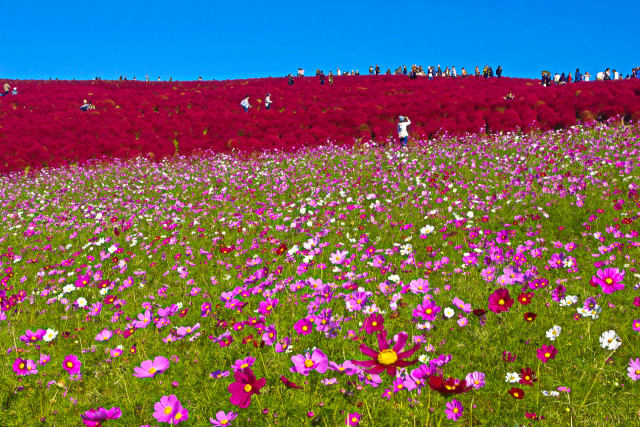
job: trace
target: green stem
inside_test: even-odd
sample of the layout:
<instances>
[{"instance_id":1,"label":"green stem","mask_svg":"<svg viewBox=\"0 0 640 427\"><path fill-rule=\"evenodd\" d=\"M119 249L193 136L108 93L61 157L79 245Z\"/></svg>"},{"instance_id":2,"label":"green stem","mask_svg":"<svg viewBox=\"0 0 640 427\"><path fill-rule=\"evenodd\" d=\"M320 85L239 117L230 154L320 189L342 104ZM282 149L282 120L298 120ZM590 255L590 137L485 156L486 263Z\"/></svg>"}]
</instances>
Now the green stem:
<instances>
[{"instance_id":1,"label":"green stem","mask_svg":"<svg viewBox=\"0 0 640 427\"><path fill-rule=\"evenodd\" d=\"M613 350L603 361L594 378L594 380L591 385L581 404L578 409L579 413L583 407L593 388L598 379L599 376L606 362L613 354L616 350Z\"/></svg>"}]
</instances>

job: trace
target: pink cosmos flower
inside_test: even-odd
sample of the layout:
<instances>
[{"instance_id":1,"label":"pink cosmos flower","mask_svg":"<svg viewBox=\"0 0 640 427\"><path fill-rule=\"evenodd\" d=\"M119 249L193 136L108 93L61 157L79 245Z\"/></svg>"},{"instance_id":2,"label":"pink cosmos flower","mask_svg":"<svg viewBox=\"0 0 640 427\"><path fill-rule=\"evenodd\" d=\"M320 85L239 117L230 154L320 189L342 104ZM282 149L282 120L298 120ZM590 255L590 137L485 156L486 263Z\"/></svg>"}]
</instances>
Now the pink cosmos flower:
<instances>
[{"instance_id":1,"label":"pink cosmos flower","mask_svg":"<svg viewBox=\"0 0 640 427\"><path fill-rule=\"evenodd\" d=\"M640 378L640 358L636 358L635 360L631 358L628 367L628 376L634 381L638 381Z\"/></svg>"},{"instance_id":2,"label":"pink cosmos flower","mask_svg":"<svg viewBox=\"0 0 640 427\"><path fill-rule=\"evenodd\" d=\"M597 285L601 286L603 293L608 294L618 291L623 289L625 285L622 282L624 279L625 270L620 271L618 268L606 268L604 269L598 269L595 276L592 277L592 281Z\"/></svg>"},{"instance_id":3,"label":"pink cosmos flower","mask_svg":"<svg viewBox=\"0 0 640 427\"><path fill-rule=\"evenodd\" d=\"M96 335L95 340L98 341L105 342L109 340L113 335L113 333L107 329L104 329Z\"/></svg>"},{"instance_id":4,"label":"pink cosmos flower","mask_svg":"<svg viewBox=\"0 0 640 427\"><path fill-rule=\"evenodd\" d=\"M168 396L163 396L160 401L155 403L154 408L155 411L153 415L158 422L169 423L173 425L177 424L188 419L188 410L183 407L175 395L170 395Z\"/></svg>"},{"instance_id":5,"label":"pink cosmos flower","mask_svg":"<svg viewBox=\"0 0 640 427\"><path fill-rule=\"evenodd\" d=\"M554 359L558 351L557 350L553 345L542 345L541 348L537 349L537 357L544 363L545 363L549 360Z\"/></svg>"},{"instance_id":6,"label":"pink cosmos flower","mask_svg":"<svg viewBox=\"0 0 640 427\"><path fill-rule=\"evenodd\" d=\"M121 411L119 407L114 407L107 409L100 407L97 409L91 409L82 414L81 417L85 425L90 426L97 427L101 426L104 421L112 419L117 419L121 417Z\"/></svg>"},{"instance_id":7,"label":"pink cosmos flower","mask_svg":"<svg viewBox=\"0 0 640 427\"><path fill-rule=\"evenodd\" d=\"M465 379L466 383L475 389L479 389L482 388L485 384L485 374L482 372L478 371L474 371L474 372L468 374Z\"/></svg>"},{"instance_id":8,"label":"pink cosmos flower","mask_svg":"<svg viewBox=\"0 0 640 427\"><path fill-rule=\"evenodd\" d=\"M302 375L306 376L314 370L320 373L324 373L328 368L328 358L321 350L315 349L310 356L308 353L296 355L291 357L291 361L295 364L290 368L291 372L296 372Z\"/></svg>"},{"instance_id":9,"label":"pink cosmos flower","mask_svg":"<svg viewBox=\"0 0 640 427\"><path fill-rule=\"evenodd\" d=\"M33 332L29 329L25 330L25 334L20 336L20 340L26 343L31 343L36 342L42 340L46 333L46 331L42 329L38 329L37 331Z\"/></svg>"},{"instance_id":10,"label":"pink cosmos flower","mask_svg":"<svg viewBox=\"0 0 640 427\"><path fill-rule=\"evenodd\" d=\"M140 378L149 378L153 377L157 374L161 373L165 371L169 368L170 364L169 360L162 356L158 356L151 360L146 360L141 363L140 367L135 367L133 376Z\"/></svg>"},{"instance_id":11,"label":"pink cosmos flower","mask_svg":"<svg viewBox=\"0 0 640 427\"><path fill-rule=\"evenodd\" d=\"M451 401L445 404L445 414L449 420L457 421L461 417L464 410L462 405L456 398Z\"/></svg>"},{"instance_id":12,"label":"pink cosmos flower","mask_svg":"<svg viewBox=\"0 0 640 427\"><path fill-rule=\"evenodd\" d=\"M223 411L217 411L215 419L210 416L210 423L216 426L221 427L232 426L231 421L237 418L238 414L232 411L227 413Z\"/></svg>"},{"instance_id":13,"label":"pink cosmos flower","mask_svg":"<svg viewBox=\"0 0 640 427\"><path fill-rule=\"evenodd\" d=\"M245 369L253 366L255 362L255 358L249 356L245 358L237 360L236 361L232 366L233 372Z\"/></svg>"},{"instance_id":14,"label":"pink cosmos flower","mask_svg":"<svg viewBox=\"0 0 640 427\"><path fill-rule=\"evenodd\" d=\"M71 375L78 374L80 371L82 364L76 355L71 354L66 356L62 364L64 369Z\"/></svg>"}]
</instances>

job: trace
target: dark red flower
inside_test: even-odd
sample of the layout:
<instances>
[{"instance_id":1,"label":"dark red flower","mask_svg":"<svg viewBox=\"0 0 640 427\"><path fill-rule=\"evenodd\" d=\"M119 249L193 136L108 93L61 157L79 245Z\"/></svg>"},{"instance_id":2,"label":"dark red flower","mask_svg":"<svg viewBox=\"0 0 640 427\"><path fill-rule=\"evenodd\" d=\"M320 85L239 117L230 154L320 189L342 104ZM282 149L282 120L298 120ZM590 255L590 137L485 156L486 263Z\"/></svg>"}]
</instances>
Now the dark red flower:
<instances>
[{"instance_id":1,"label":"dark red flower","mask_svg":"<svg viewBox=\"0 0 640 427\"><path fill-rule=\"evenodd\" d=\"M527 305L531 303L532 298L534 295L535 294L531 292L527 293L522 292L518 297L518 302L522 305Z\"/></svg>"},{"instance_id":2,"label":"dark red flower","mask_svg":"<svg viewBox=\"0 0 640 427\"><path fill-rule=\"evenodd\" d=\"M287 388L290 388L301 389L303 388L299 386L285 377L286 376L281 375L280 378L280 379Z\"/></svg>"},{"instance_id":3,"label":"dark red flower","mask_svg":"<svg viewBox=\"0 0 640 427\"><path fill-rule=\"evenodd\" d=\"M428 382L431 389L440 393L444 395L449 395L460 394L468 391L474 388L466 385L466 380L462 380L450 377L445 380L440 376L430 376Z\"/></svg>"},{"instance_id":4,"label":"dark red flower","mask_svg":"<svg viewBox=\"0 0 640 427\"><path fill-rule=\"evenodd\" d=\"M524 391L522 389L513 387L507 392L512 395L512 397L516 398L517 399L523 399L525 395Z\"/></svg>"},{"instance_id":5,"label":"dark red flower","mask_svg":"<svg viewBox=\"0 0 640 427\"><path fill-rule=\"evenodd\" d=\"M520 384L532 386L534 382L538 380L535 374L535 370L534 372L530 367L526 367L521 370L521 375Z\"/></svg>"},{"instance_id":6,"label":"dark red flower","mask_svg":"<svg viewBox=\"0 0 640 427\"><path fill-rule=\"evenodd\" d=\"M524 320L528 322L532 322L536 319L537 315L537 314L530 312L528 312L524 314Z\"/></svg>"}]
</instances>

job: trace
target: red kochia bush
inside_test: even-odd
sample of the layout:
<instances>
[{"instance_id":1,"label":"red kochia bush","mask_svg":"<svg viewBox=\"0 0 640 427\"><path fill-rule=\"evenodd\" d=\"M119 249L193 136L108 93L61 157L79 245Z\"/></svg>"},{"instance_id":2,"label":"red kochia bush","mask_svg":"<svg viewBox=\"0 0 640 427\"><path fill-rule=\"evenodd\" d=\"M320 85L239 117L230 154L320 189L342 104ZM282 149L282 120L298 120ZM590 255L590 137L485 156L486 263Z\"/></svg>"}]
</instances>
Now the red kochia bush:
<instances>
[{"instance_id":1,"label":"red kochia bush","mask_svg":"<svg viewBox=\"0 0 640 427\"><path fill-rule=\"evenodd\" d=\"M570 126L578 120L606 119L615 116L640 121L640 80L580 83L544 88L536 80L504 78L500 79L448 78L410 80L405 76L336 76L334 86L321 86L316 78L297 78L291 88L284 78L273 78L209 82L21 81L11 82L20 88L20 95L0 98L0 171L84 161L99 157L148 155L158 159L175 154L175 142L181 155L194 150L211 149L217 151L278 148L283 149L324 143L329 139L341 143L351 143L356 139L384 140L396 135L397 115L408 115L412 121L411 132L414 137L428 137L444 132L455 133L515 130L527 130L534 124L546 129ZM96 111L84 112L78 110L83 99L90 99L96 107ZM247 94L254 107L246 114L238 103ZM270 92L274 103L270 111L265 110L263 99ZM516 95L514 100L502 99L509 91Z\"/></svg>"}]
</instances>

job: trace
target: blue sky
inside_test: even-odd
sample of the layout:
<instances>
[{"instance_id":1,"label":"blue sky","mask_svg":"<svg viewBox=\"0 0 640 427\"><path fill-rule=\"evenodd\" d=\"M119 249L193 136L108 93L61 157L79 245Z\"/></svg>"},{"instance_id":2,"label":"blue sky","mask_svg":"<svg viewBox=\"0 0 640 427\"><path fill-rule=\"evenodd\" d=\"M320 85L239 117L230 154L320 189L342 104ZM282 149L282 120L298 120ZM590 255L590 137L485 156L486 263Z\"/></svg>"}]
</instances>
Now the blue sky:
<instances>
[{"instance_id":1,"label":"blue sky","mask_svg":"<svg viewBox=\"0 0 640 427\"><path fill-rule=\"evenodd\" d=\"M454 65L458 68L501 64L507 76L538 77L540 70L574 72L577 66L592 73L608 67L619 70L625 75L640 64L640 32L636 21L640 15L640 1L490 1L347 1L343 2L275 1L197 1L109 2L75 1L55 2L35 0L7 2L2 8L4 18L0 28L0 77L28 79L35 78L88 79L98 75L104 78L116 78L121 75L143 79L147 73L154 80L172 77L179 80L243 78L286 75L302 66L308 73L316 70L359 69L362 74L373 64L392 69L401 64Z\"/></svg>"}]
</instances>

